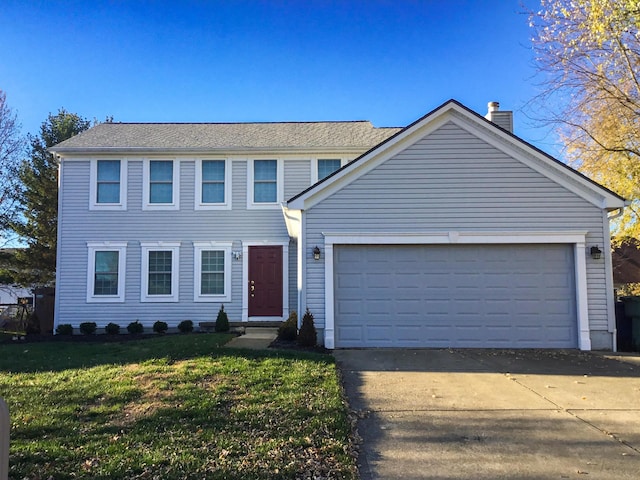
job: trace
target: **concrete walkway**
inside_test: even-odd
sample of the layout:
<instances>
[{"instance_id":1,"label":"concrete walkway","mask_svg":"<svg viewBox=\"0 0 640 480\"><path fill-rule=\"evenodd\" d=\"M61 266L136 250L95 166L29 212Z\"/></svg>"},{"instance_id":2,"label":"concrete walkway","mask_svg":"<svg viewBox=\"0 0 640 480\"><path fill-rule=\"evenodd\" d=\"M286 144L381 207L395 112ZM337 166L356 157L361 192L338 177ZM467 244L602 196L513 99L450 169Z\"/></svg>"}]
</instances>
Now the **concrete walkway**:
<instances>
[{"instance_id":1,"label":"concrete walkway","mask_svg":"<svg viewBox=\"0 0 640 480\"><path fill-rule=\"evenodd\" d=\"M277 336L277 328L253 327L247 327L244 334L234 338L224 346L228 348L253 349L267 349Z\"/></svg>"},{"instance_id":2,"label":"concrete walkway","mask_svg":"<svg viewBox=\"0 0 640 480\"><path fill-rule=\"evenodd\" d=\"M575 351L430 350L339 350L334 353L342 372L351 407L359 418L358 431L363 440L358 462L362 480L381 479L607 479L616 480L640 478L640 364L637 357L616 357Z\"/></svg>"}]
</instances>

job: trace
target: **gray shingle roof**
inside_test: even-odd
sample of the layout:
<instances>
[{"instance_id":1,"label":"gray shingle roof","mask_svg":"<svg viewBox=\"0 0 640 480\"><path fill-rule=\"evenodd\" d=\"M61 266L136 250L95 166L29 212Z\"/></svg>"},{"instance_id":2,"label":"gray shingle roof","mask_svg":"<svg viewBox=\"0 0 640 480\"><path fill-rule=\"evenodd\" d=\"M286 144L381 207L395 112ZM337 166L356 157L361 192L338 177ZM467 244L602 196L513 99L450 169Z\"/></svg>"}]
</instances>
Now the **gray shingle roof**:
<instances>
[{"instance_id":1,"label":"gray shingle roof","mask_svg":"<svg viewBox=\"0 0 640 480\"><path fill-rule=\"evenodd\" d=\"M304 149L325 148L366 149L378 144L400 130L400 128L377 128L367 121L354 121L350 122L289 122L267 123L102 123L51 148L51 151L59 153L129 150L200 151L211 150Z\"/></svg>"}]
</instances>

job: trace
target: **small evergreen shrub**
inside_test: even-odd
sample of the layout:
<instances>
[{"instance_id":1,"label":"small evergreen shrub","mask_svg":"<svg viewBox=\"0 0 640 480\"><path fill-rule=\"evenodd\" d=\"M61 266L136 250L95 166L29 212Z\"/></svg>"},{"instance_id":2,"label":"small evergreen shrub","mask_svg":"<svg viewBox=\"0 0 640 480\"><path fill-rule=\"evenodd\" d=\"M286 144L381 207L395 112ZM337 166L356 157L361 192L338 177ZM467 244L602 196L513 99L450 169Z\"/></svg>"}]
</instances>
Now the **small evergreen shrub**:
<instances>
[{"instance_id":1,"label":"small evergreen shrub","mask_svg":"<svg viewBox=\"0 0 640 480\"><path fill-rule=\"evenodd\" d=\"M137 320L135 321L130 323L127 327L127 331L131 334L139 334L143 333L144 329L144 326Z\"/></svg>"},{"instance_id":2,"label":"small evergreen shrub","mask_svg":"<svg viewBox=\"0 0 640 480\"><path fill-rule=\"evenodd\" d=\"M181 333L189 333L193 331L193 321L191 320L184 320L179 323L178 328Z\"/></svg>"},{"instance_id":3,"label":"small evergreen shrub","mask_svg":"<svg viewBox=\"0 0 640 480\"><path fill-rule=\"evenodd\" d=\"M82 322L84 323L80 323L79 328L80 332L84 335L91 335L95 334L97 328L97 324L94 322Z\"/></svg>"},{"instance_id":4,"label":"small evergreen shrub","mask_svg":"<svg viewBox=\"0 0 640 480\"><path fill-rule=\"evenodd\" d=\"M295 341L297 336L298 331L297 327L298 319L296 311L292 311L289 316L287 320L282 323L278 329L278 338L285 341Z\"/></svg>"},{"instance_id":5,"label":"small evergreen shrub","mask_svg":"<svg viewBox=\"0 0 640 480\"><path fill-rule=\"evenodd\" d=\"M222 303L216 319L215 326L215 332L229 332L230 328L229 322L227 314L224 310L224 306Z\"/></svg>"},{"instance_id":6,"label":"small evergreen shrub","mask_svg":"<svg viewBox=\"0 0 640 480\"><path fill-rule=\"evenodd\" d=\"M109 335L118 335L120 332L120 325L112 322L105 327L105 333Z\"/></svg>"},{"instance_id":7,"label":"small evergreen shrub","mask_svg":"<svg viewBox=\"0 0 640 480\"><path fill-rule=\"evenodd\" d=\"M71 324L59 324L56 328L56 334L61 335L72 335L73 333L73 328Z\"/></svg>"},{"instance_id":8,"label":"small evergreen shrub","mask_svg":"<svg viewBox=\"0 0 640 480\"><path fill-rule=\"evenodd\" d=\"M299 345L309 347L315 346L317 343L317 332L315 328L313 314L307 308L303 317L301 326L298 335L297 340Z\"/></svg>"},{"instance_id":9,"label":"small evergreen shrub","mask_svg":"<svg viewBox=\"0 0 640 480\"><path fill-rule=\"evenodd\" d=\"M159 334L161 334L165 333L168 329L168 325L166 322L160 321L156 321L153 326L153 331Z\"/></svg>"}]
</instances>

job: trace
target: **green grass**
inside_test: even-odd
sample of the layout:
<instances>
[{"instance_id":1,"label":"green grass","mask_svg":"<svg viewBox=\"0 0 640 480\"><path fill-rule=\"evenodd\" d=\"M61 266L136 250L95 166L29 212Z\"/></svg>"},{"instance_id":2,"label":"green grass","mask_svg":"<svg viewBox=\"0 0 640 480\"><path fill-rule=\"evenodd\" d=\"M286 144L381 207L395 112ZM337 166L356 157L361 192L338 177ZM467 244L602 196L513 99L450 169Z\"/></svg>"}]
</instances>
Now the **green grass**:
<instances>
[{"instance_id":1,"label":"green grass","mask_svg":"<svg viewBox=\"0 0 640 480\"><path fill-rule=\"evenodd\" d=\"M243 351L218 348L229 339L229 335L200 334L196 335L174 335L121 343L32 343L0 345L0 394L7 402L11 415L10 479L128 478L163 479L198 479L357 478L355 464L351 455L350 426L333 360L331 356L273 351Z\"/></svg>"}]
</instances>

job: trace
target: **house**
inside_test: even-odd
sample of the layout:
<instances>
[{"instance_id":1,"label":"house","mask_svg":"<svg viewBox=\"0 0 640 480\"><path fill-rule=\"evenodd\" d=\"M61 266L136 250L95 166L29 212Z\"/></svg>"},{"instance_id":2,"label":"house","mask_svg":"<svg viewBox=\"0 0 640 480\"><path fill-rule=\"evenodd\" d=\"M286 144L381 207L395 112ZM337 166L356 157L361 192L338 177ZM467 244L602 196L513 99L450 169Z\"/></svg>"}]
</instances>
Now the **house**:
<instances>
[{"instance_id":1,"label":"house","mask_svg":"<svg viewBox=\"0 0 640 480\"><path fill-rule=\"evenodd\" d=\"M291 310L313 312L320 338L326 347L476 347L613 349L615 324L608 218L622 211L625 200L513 135L511 114L492 102L486 119L452 99L405 128L376 128L368 122L253 123L235 124L101 124L50 149L60 160L59 233L55 323L116 322L125 325L136 318L148 327L159 319L174 326L183 319L212 322L221 303L232 321L253 322L284 320Z\"/></svg>"}]
</instances>

